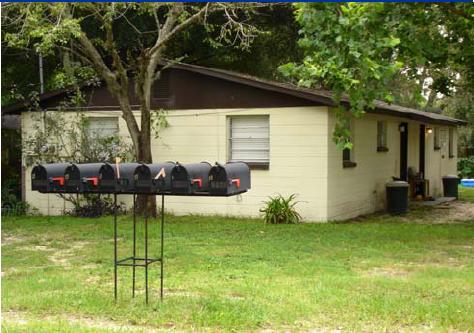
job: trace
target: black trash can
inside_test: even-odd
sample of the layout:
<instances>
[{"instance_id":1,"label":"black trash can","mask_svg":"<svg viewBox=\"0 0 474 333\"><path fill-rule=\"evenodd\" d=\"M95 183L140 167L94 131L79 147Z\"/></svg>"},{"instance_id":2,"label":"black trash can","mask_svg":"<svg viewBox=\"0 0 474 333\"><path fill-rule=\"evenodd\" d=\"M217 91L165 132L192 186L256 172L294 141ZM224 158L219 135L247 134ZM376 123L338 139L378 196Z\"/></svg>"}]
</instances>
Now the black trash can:
<instances>
[{"instance_id":1,"label":"black trash can","mask_svg":"<svg viewBox=\"0 0 474 333\"><path fill-rule=\"evenodd\" d=\"M386 184L387 206L387 210L390 214L394 215L398 215L406 213L408 209L408 198L409 184L404 181L393 181Z\"/></svg>"},{"instance_id":2,"label":"black trash can","mask_svg":"<svg viewBox=\"0 0 474 333\"><path fill-rule=\"evenodd\" d=\"M459 179L457 176L453 175L447 175L442 178L443 182L444 196L447 197L454 197L458 200L458 189Z\"/></svg>"}]
</instances>

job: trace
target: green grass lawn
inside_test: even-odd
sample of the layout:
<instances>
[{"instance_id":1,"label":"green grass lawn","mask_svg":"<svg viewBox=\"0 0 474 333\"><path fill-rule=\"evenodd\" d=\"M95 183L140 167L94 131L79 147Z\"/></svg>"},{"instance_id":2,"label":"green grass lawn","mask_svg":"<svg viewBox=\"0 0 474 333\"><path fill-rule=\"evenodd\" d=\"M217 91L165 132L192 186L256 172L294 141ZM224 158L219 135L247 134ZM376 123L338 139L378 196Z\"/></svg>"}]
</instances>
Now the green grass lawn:
<instances>
[{"instance_id":1,"label":"green grass lawn","mask_svg":"<svg viewBox=\"0 0 474 333\"><path fill-rule=\"evenodd\" d=\"M460 199L465 201L472 202L474 203L474 188L470 188L459 186L459 193Z\"/></svg>"},{"instance_id":2,"label":"green grass lawn","mask_svg":"<svg viewBox=\"0 0 474 333\"><path fill-rule=\"evenodd\" d=\"M116 305L113 300L113 226L111 218L87 219L64 217L35 217L5 218L2 222L2 326L6 332L152 332L171 329L220 331L239 330L252 331L313 330L317 332L334 330L379 332L386 331L474 331L474 221L452 224L420 224L410 222L410 216L402 218L377 215L350 223L285 225L265 225L259 220L193 216L179 217L167 216L165 254L165 298L163 304L159 300L158 266L151 266L151 298L149 307L144 306L142 269L138 275L140 293L135 299L131 298L131 269L120 267L119 300ZM129 217L119 217L120 256L129 255L131 248L131 225ZM150 227L152 239L158 238L158 223L154 220ZM473 192L462 190L461 198L474 201ZM159 244L153 240L150 253L158 254Z\"/></svg>"}]
</instances>

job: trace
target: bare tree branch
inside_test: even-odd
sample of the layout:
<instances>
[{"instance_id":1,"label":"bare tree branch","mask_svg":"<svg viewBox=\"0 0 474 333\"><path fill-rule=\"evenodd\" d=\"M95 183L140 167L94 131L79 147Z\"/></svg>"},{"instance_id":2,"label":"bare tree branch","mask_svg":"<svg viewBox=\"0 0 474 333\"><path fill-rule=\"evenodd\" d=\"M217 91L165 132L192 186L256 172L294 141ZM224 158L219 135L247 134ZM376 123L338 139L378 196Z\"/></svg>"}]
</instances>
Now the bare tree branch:
<instances>
[{"instance_id":1,"label":"bare tree branch","mask_svg":"<svg viewBox=\"0 0 474 333\"><path fill-rule=\"evenodd\" d=\"M212 4L208 3L196 13L191 16L184 21L173 28L170 26L176 21L169 18L174 16L169 16L161 32L161 38L157 39L155 45L149 50L149 54L152 55L159 51L162 47L178 33L182 31L190 25L201 19L208 10Z\"/></svg>"}]
</instances>

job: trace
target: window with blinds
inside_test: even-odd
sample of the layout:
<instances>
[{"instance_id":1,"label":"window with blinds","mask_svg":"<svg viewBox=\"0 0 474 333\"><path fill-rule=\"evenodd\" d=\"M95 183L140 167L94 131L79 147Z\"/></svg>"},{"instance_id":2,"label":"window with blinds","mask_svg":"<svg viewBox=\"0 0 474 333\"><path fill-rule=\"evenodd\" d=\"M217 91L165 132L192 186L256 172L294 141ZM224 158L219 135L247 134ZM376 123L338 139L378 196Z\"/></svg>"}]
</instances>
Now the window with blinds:
<instances>
[{"instance_id":1,"label":"window with blinds","mask_svg":"<svg viewBox=\"0 0 474 333\"><path fill-rule=\"evenodd\" d=\"M255 166L269 166L269 160L270 143L269 136L269 116L232 116L229 120L230 127L229 146L229 161L242 161Z\"/></svg>"},{"instance_id":2,"label":"window with blinds","mask_svg":"<svg viewBox=\"0 0 474 333\"><path fill-rule=\"evenodd\" d=\"M101 138L105 138L117 135L119 131L118 122L118 117L91 117L87 120L89 121L87 131L88 136L91 137Z\"/></svg>"}]
</instances>

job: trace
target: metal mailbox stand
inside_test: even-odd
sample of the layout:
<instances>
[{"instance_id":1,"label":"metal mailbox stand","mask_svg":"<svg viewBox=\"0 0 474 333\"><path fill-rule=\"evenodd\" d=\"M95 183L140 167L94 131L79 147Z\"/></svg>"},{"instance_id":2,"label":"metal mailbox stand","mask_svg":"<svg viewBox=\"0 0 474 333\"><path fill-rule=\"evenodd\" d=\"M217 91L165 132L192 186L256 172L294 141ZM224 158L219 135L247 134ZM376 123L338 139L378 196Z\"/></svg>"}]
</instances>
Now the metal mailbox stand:
<instances>
[{"instance_id":1,"label":"metal mailbox stand","mask_svg":"<svg viewBox=\"0 0 474 333\"><path fill-rule=\"evenodd\" d=\"M136 250L136 206L136 194L133 194L133 249L132 256L121 259L118 259L118 255L117 232L118 228L117 221L117 193L114 193L114 295L115 301L117 301L118 295L118 266L125 266L132 267L132 297L135 297L136 275L136 267L145 267L145 303L148 304L149 297L148 278L148 266L155 262L160 262L160 299L163 300L163 288L164 268L163 264L164 244L164 195L161 195L162 199L161 206L161 221L160 258L150 258L148 255L148 217L145 209L144 222L144 241L145 253L144 257L137 257Z\"/></svg>"},{"instance_id":2,"label":"metal mailbox stand","mask_svg":"<svg viewBox=\"0 0 474 333\"><path fill-rule=\"evenodd\" d=\"M60 183L61 189L37 188L40 184L33 184L35 177L35 167L32 172L32 189L44 193L75 193L77 197L81 193L105 193L114 195L114 210L113 214L114 226L114 297L116 302L118 298L118 266L125 266L132 267L132 297L135 297L136 281L136 267L145 267L145 301L147 305L149 299L148 272L148 266L155 262L160 262L160 297L162 301L164 294L163 289L164 279L164 195L199 196L229 196L241 194L250 189L250 169L243 163L237 162L229 163L223 166L217 164L213 168L208 163L209 170L202 171L202 165L207 163L202 162L198 164L189 164L184 167L195 169L190 180L189 174L184 181L189 183L183 192L183 186L173 186L173 172L177 167L177 163L171 170L171 177L170 184L164 183L162 189L154 183L148 184L148 190L154 193L142 193L135 188L113 186L110 190L110 182L103 188L97 187L102 177L101 170L105 163L69 164L65 170L63 179L73 171L80 174L71 185L67 183L72 180L68 177L65 185ZM136 213L136 197L138 193L145 195L161 195L162 199L161 208L161 220L160 257L150 259L148 251L148 216L145 210L144 223L144 257L137 256ZM133 248L132 255L118 260L118 247L117 236L118 232L117 215L117 194L133 194ZM218 167L226 172L223 180L210 174L212 170ZM45 164L42 168L46 167L57 166L57 164ZM172 168L168 165L161 167L158 177L165 167ZM216 182L213 186L207 183L208 180ZM48 196L48 220L50 205ZM194 183L198 183L198 188L194 187ZM128 174L127 178L131 179L132 175ZM134 171L133 179L136 179ZM48 179L47 174L44 182ZM125 185L120 182L120 186Z\"/></svg>"}]
</instances>

